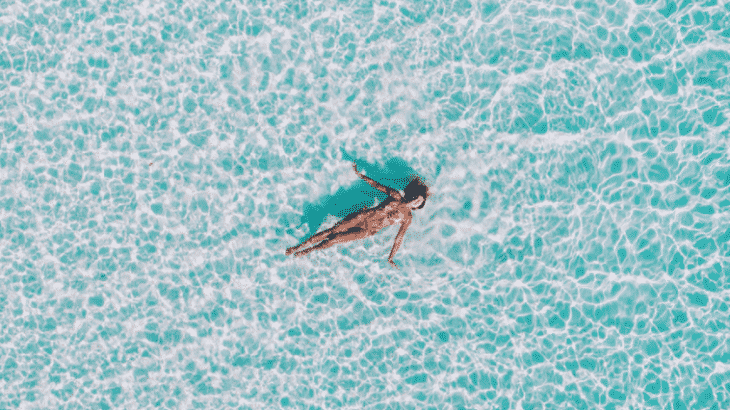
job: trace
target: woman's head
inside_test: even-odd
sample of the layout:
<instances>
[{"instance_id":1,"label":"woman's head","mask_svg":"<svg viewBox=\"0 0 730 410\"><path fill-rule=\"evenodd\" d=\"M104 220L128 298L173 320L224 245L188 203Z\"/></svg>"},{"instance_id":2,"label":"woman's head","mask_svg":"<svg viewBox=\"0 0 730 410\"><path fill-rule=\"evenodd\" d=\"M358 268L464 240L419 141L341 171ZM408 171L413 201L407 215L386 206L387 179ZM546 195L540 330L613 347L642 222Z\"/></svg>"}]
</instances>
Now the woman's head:
<instances>
[{"instance_id":1,"label":"woman's head","mask_svg":"<svg viewBox=\"0 0 730 410\"><path fill-rule=\"evenodd\" d=\"M429 194L428 192L428 188L419 177L416 176L404 189L404 202L409 203L414 202L414 209L420 209L424 207Z\"/></svg>"}]
</instances>

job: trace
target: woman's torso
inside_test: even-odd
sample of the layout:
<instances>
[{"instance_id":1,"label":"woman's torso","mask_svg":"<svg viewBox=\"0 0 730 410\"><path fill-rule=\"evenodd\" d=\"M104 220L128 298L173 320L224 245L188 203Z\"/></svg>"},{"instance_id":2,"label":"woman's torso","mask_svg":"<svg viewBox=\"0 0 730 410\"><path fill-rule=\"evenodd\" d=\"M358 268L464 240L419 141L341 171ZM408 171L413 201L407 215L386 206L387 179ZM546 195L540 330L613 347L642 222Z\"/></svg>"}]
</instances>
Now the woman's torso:
<instances>
[{"instance_id":1,"label":"woman's torso","mask_svg":"<svg viewBox=\"0 0 730 410\"><path fill-rule=\"evenodd\" d=\"M360 220L362 229L375 233L388 226L401 223L410 216L410 210L401 202L389 196L385 201L370 209L363 210L361 215L355 217Z\"/></svg>"}]
</instances>

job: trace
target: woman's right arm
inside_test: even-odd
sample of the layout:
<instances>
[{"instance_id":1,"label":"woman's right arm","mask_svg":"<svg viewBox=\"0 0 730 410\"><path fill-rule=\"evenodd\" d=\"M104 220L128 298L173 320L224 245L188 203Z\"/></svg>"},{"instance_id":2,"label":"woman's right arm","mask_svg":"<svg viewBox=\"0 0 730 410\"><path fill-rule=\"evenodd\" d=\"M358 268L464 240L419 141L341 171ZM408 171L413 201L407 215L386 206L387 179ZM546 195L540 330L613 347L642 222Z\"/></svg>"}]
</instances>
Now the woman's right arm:
<instances>
[{"instance_id":1,"label":"woman's right arm","mask_svg":"<svg viewBox=\"0 0 730 410\"><path fill-rule=\"evenodd\" d=\"M370 185L377 189L398 200L402 200L401 194L396 190L378 183L370 178L358 172L357 165L353 162L353 168L357 175Z\"/></svg>"}]
</instances>

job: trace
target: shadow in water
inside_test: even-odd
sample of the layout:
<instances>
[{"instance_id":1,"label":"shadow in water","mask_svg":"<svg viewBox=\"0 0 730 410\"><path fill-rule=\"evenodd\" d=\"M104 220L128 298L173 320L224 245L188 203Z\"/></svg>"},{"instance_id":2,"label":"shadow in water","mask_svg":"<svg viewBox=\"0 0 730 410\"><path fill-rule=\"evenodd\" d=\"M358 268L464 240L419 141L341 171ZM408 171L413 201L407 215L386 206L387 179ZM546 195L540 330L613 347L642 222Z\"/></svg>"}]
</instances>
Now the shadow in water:
<instances>
[{"instance_id":1,"label":"shadow in water","mask_svg":"<svg viewBox=\"0 0 730 410\"><path fill-rule=\"evenodd\" d=\"M333 215L340 219L365 207L372 207L376 198L379 203L386 199L387 195L377 190L355 175L354 171L350 170L352 177L358 179L351 186L339 188L334 194L323 197L314 202L305 203L300 225L307 225L309 229L308 237L317 232L328 215ZM357 163L359 172L363 172L372 179L384 185L400 190L406 187L417 173L404 160L397 158L388 159L383 166L369 164L364 161L356 159L342 150L343 160Z\"/></svg>"}]
</instances>

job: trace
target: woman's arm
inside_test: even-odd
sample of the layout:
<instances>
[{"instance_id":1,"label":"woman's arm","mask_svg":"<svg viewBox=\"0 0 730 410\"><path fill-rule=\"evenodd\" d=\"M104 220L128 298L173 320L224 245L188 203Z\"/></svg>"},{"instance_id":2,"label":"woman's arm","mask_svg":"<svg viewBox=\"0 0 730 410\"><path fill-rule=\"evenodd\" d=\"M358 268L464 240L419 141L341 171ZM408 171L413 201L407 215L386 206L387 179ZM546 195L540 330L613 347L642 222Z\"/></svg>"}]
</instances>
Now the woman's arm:
<instances>
[{"instance_id":1,"label":"woman's arm","mask_svg":"<svg viewBox=\"0 0 730 410\"><path fill-rule=\"evenodd\" d=\"M405 234L411 222L411 218L410 217L404 221L401 226L395 239L392 249L388 258L388 262L394 267L398 268L393 259L396 253L402 244Z\"/></svg>"},{"instance_id":2,"label":"woman's arm","mask_svg":"<svg viewBox=\"0 0 730 410\"><path fill-rule=\"evenodd\" d=\"M370 178L358 172L357 165L353 162L353 168L357 175L370 185L377 189L398 200L402 200L401 194L396 190L378 183Z\"/></svg>"}]
</instances>

